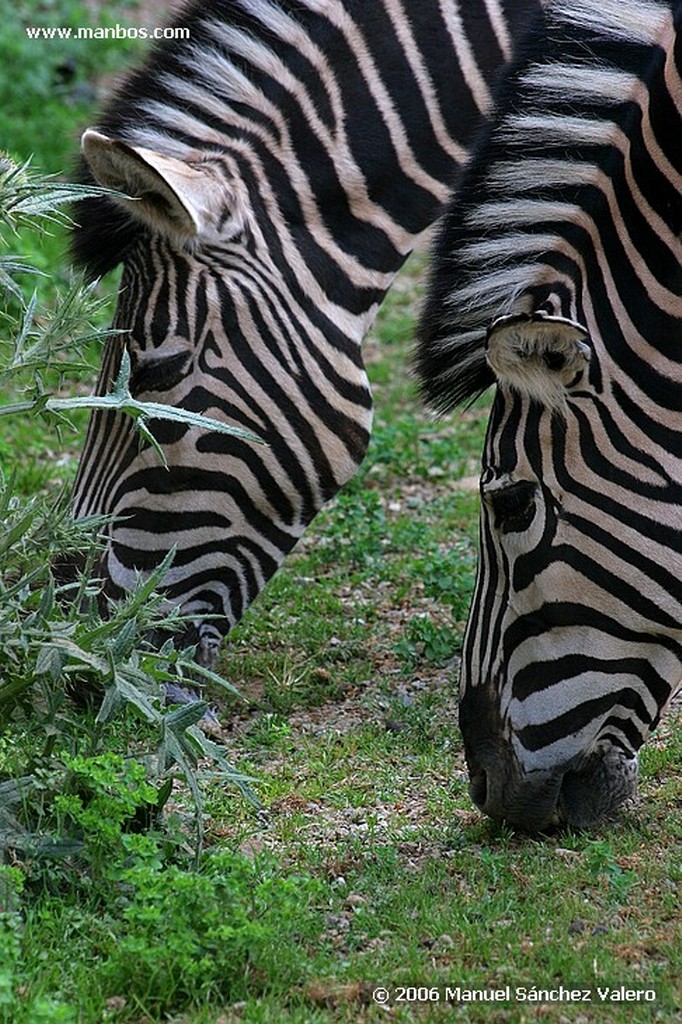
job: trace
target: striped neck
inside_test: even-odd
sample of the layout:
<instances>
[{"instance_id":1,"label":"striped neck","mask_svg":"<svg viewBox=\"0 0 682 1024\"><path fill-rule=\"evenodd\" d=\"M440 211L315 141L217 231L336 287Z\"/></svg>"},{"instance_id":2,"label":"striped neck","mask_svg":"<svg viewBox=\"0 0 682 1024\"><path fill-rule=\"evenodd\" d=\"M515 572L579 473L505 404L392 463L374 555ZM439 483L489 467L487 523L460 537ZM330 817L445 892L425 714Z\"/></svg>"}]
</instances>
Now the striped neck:
<instances>
[{"instance_id":1,"label":"striped neck","mask_svg":"<svg viewBox=\"0 0 682 1024\"><path fill-rule=\"evenodd\" d=\"M678 151L682 128L678 108L670 105L670 92L682 96L677 69L679 41L672 11L680 5L648 0L629 5L607 0L596 9L590 0L561 0L547 8L545 29L534 37L509 77L493 123L463 178L458 200L449 215L437 248L449 258L434 273L432 295L423 319L420 370L429 400L445 410L485 389L493 380L485 358L486 329L499 316L543 310L562 314L587 326L601 362L619 367L638 381L653 403L679 407L679 355L669 349L682 317L682 198ZM543 44L545 36L553 41L551 55Z\"/></svg>"},{"instance_id":2,"label":"striped neck","mask_svg":"<svg viewBox=\"0 0 682 1024\"><path fill-rule=\"evenodd\" d=\"M310 275L304 285L367 323L417 239L437 218L467 151L468 140L490 102L493 71L511 56L510 30L538 6L530 0L518 1L506 22L496 0L464 5L428 0L408 8L397 0L358 4L352 0L312 0L295 4L265 0L217 0L189 3L175 22L189 29L189 38L155 50L144 66L126 80L100 118L98 128L108 136L188 162L218 162L261 226L274 225L273 244L283 247L286 264ZM104 199L84 203L74 243L77 258L97 276L119 263L139 230L127 213ZM107 225L108 246L100 245L103 221Z\"/></svg>"}]
</instances>

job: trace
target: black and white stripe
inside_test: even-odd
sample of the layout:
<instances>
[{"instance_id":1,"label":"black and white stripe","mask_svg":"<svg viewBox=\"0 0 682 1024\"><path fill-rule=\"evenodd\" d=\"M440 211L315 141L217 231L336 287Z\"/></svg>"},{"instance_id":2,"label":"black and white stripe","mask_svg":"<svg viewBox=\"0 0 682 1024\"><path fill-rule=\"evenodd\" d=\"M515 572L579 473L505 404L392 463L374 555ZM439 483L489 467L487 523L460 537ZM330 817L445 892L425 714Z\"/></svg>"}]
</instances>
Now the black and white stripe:
<instances>
[{"instance_id":1,"label":"black and white stripe","mask_svg":"<svg viewBox=\"0 0 682 1024\"><path fill-rule=\"evenodd\" d=\"M443 411L497 383L483 460L480 567L464 646L461 717L475 800L492 816L534 829L555 821L589 825L634 791L637 753L682 679L682 83L680 76L682 4L677 0L553 0L508 78L492 124L471 163L441 231L417 359L424 393Z\"/></svg>"},{"instance_id":2,"label":"black and white stripe","mask_svg":"<svg viewBox=\"0 0 682 1024\"><path fill-rule=\"evenodd\" d=\"M394 276L419 237L440 214L490 96L497 71L512 56L512 40L539 6L537 0L273 0L194 0L175 19L190 30L188 39L160 45L120 88L83 144L92 178L137 197L137 202L90 199L80 206L73 250L94 276L125 263L115 324L126 332L110 343L105 354L99 389L108 390L125 344L132 358L134 393L182 406L249 429L267 441L267 447L166 422L153 425L170 467L164 471L153 448L141 447L126 418L98 413L92 418L76 484L75 515L115 514L102 570L109 595L119 596L175 546L178 553L166 580L167 598L195 617L199 659L211 661L219 638L241 616L318 510L357 469L368 444L372 402L359 347Z\"/></svg>"}]
</instances>

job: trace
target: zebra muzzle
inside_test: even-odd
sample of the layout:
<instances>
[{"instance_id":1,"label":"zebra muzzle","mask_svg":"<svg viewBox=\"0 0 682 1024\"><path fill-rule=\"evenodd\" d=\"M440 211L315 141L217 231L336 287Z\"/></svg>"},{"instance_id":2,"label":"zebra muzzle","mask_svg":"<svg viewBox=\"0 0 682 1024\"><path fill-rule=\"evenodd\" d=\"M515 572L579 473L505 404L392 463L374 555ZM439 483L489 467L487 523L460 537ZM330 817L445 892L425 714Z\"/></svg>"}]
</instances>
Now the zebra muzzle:
<instances>
[{"instance_id":1,"label":"zebra muzzle","mask_svg":"<svg viewBox=\"0 0 682 1024\"><path fill-rule=\"evenodd\" d=\"M567 771L563 778L559 795L558 810L560 820L576 828L589 828L605 818L609 817L627 800L635 796L637 788L638 764L636 757L628 757L618 748L609 748L605 751L594 752L580 770Z\"/></svg>"},{"instance_id":2,"label":"zebra muzzle","mask_svg":"<svg viewBox=\"0 0 682 1024\"><path fill-rule=\"evenodd\" d=\"M562 778L552 773L535 773L525 778L510 773L491 761L484 767L480 765L470 766L469 792L473 801L485 814L493 819L530 832L549 830L561 824L558 806Z\"/></svg>"},{"instance_id":3,"label":"zebra muzzle","mask_svg":"<svg viewBox=\"0 0 682 1024\"><path fill-rule=\"evenodd\" d=\"M469 790L472 800L487 816L525 831L540 832L560 827L588 829L613 814L622 803L635 795L637 779L637 760L624 755L621 750L610 750L592 753L578 771L573 766L524 772L511 752L488 752L481 758L469 759L470 777Z\"/></svg>"}]
</instances>

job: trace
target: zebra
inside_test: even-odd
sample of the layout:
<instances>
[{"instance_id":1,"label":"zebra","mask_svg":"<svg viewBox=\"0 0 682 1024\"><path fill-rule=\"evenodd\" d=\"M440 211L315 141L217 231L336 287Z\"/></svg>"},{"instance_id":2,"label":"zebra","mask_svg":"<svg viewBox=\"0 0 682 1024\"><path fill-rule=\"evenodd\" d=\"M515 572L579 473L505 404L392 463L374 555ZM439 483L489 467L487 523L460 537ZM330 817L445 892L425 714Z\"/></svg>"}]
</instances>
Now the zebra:
<instances>
[{"instance_id":1,"label":"zebra","mask_svg":"<svg viewBox=\"0 0 682 1024\"><path fill-rule=\"evenodd\" d=\"M680 78L682 3L678 0L551 0L507 76L493 117L478 144L440 228L418 334L416 366L424 396L442 413L496 385L482 460L479 567L461 655L460 717L473 801L489 816L521 828L588 827L611 813L636 792L638 751L659 721L682 678L682 82Z\"/></svg>"},{"instance_id":2,"label":"zebra","mask_svg":"<svg viewBox=\"0 0 682 1024\"><path fill-rule=\"evenodd\" d=\"M119 599L175 549L174 561L163 581L163 594L190 622L183 643L195 646L197 663L214 666L219 645L290 551L317 512L355 472L365 454L371 430L372 400L360 346L397 271L417 242L443 211L474 131L491 105L495 75L513 56L513 43L541 6L534 0L193 0L175 18L188 38L159 43L117 89L94 127L83 132L81 177L132 198L99 196L80 203L72 236L73 256L95 278L123 263L112 338L105 348L97 391L107 392L118 375L124 349L130 354L132 395L169 403L243 427L266 442L266 446L166 421L153 424L169 468L163 468L153 447L142 444L122 414L96 411L91 417L74 487L74 517L112 516L98 573L106 601Z\"/></svg>"}]
</instances>

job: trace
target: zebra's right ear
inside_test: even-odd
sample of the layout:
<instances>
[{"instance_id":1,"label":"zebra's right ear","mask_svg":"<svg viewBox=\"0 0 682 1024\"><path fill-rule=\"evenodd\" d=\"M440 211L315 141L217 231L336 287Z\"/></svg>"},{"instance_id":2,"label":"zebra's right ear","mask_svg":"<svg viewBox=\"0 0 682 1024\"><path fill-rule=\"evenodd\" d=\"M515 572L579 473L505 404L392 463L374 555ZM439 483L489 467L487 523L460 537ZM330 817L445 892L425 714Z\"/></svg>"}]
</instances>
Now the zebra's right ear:
<instances>
[{"instance_id":1,"label":"zebra's right ear","mask_svg":"<svg viewBox=\"0 0 682 1024\"><path fill-rule=\"evenodd\" d=\"M94 129L88 129L82 134L81 145L84 157L98 184L124 194L114 200L154 230L164 234L183 245L210 231L224 212L227 198L225 186L210 165L194 164L107 136Z\"/></svg>"},{"instance_id":2,"label":"zebra's right ear","mask_svg":"<svg viewBox=\"0 0 682 1024\"><path fill-rule=\"evenodd\" d=\"M514 314L497 317L487 332L486 358L499 383L507 385L521 395L525 395L560 413L565 408L567 389L579 380L591 357L588 329L575 321L538 311L531 314Z\"/></svg>"}]
</instances>

